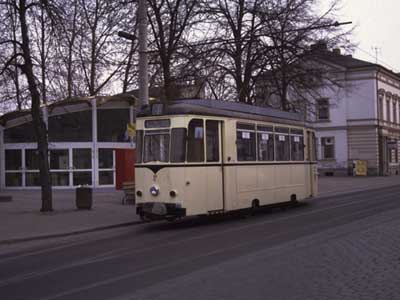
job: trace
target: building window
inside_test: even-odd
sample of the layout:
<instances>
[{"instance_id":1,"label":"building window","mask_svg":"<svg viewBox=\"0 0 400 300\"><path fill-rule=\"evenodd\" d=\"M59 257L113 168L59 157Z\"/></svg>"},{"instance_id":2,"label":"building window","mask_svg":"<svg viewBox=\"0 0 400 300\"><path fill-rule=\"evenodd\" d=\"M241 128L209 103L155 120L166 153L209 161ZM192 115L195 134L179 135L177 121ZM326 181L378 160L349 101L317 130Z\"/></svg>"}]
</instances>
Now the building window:
<instances>
[{"instance_id":1,"label":"building window","mask_svg":"<svg viewBox=\"0 0 400 300\"><path fill-rule=\"evenodd\" d=\"M330 116L329 115L329 100L327 99L318 99L317 102L317 120L329 120Z\"/></svg>"},{"instance_id":2,"label":"building window","mask_svg":"<svg viewBox=\"0 0 400 300\"><path fill-rule=\"evenodd\" d=\"M391 122L390 106L390 100L386 100L386 121Z\"/></svg>"},{"instance_id":3,"label":"building window","mask_svg":"<svg viewBox=\"0 0 400 300\"><path fill-rule=\"evenodd\" d=\"M248 124L237 124L237 138L236 142L237 150L237 161L256 161L256 149L255 130L255 126Z\"/></svg>"},{"instance_id":4,"label":"building window","mask_svg":"<svg viewBox=\"0 0 400 300\"><path fill-rule=\"evenodd\" d=\"M380 97L379 100L379 118L380 120L384 120L384 118L383 111L384 113L383 101L382 97Z\"/></svg>"},{"instance_id":5,"label":"building window","mask_svg":"<svg viewBox=\"0 0 400 300\"><path fill-rule=\"evenodd\" d=\"M99 142L129 142L129 138L127 130L127 124L130 123L129 109L97 109L97 133Z\"/></svg>"},{"instance_id":6,"label":"building window","mask_svg":"<svg viewBox=\"0 0 400 300\"><path fill-rule=\"evenodd\" d=\"M393 123L397 123L397 101L393 101Z\"/></svg>"},{"instance_id":7,"label":"building window","mask_svg":"<svg viewBox=\"0 0 400 300\"><path fill-rule=\"evenodd\" d=\"M321 159L334 159L335 157L335 150L334 152L335 141L334 137L322 137L321 140Z\"/></svg>"}]
</instances>

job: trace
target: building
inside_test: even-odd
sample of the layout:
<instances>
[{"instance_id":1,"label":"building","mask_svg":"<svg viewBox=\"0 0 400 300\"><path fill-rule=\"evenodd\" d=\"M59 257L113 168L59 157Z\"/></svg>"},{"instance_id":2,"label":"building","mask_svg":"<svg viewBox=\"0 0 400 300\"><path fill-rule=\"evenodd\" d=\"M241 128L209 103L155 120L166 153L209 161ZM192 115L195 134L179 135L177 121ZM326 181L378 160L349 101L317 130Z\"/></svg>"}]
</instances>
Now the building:
<instances>
[{"instance_id":1,"label":"building","mask_svg":"<svg viewBox=\"0 0 400 300\"><path fill-rule=\"evenodd\" d=\"M133 164L135 143L129 136L127 132L127 124L135 121L134 97L127 95L122 95L111 97L91 97L65 100L42 107L44 120L48 127L49 153L49 159L53 186L57 188L69 188L81 185L89 185L95 187L113 187L122 180L128 179L133 176ZM30 188L39 186L39 175L37 147L30 111L14 111L0 117L0 188Z\"/></svg>"},{"instance_id":2,"label":"building","mask_svg":"<svg viewBox=\"0 0 400 300\"><path fill-rule=\"evenodd\" d=\"M351 175L353 171L353 161L358 160L367 161L367 174L372 176L379 175L396 175L400 173L399 160L400 116L400 75L379 65L357 59L349 55L342 55L339 50L329 51L325 46L318 54L318 60L330 68L330 71L341 85L335 89L321 88L321 98L316 100L315 126L318 143L319 170L321 175Z\"/></svg>"}]
</instances>

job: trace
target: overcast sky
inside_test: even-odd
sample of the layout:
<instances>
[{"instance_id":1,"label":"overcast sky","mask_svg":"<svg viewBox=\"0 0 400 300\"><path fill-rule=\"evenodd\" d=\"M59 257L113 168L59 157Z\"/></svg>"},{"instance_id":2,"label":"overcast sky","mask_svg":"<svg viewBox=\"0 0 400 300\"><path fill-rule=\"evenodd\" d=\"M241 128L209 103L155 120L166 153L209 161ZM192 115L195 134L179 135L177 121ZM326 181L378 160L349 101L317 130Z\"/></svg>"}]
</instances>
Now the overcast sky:
<instances>
[{"instance_id":1,"label":"overcast sky","mask_svg":"<svg viewBox=\"0 0 400 300\"><path fill-rule=\"evenodd\" d=\"M361 59L375 62L375 51L373 48L378 47L378 63L395 71L400 72L400 0L342 0L342 5L340 21L352 21L357 27L352 38L359 44L355 51L354 56Z\"/></svg>"}]
</instances>

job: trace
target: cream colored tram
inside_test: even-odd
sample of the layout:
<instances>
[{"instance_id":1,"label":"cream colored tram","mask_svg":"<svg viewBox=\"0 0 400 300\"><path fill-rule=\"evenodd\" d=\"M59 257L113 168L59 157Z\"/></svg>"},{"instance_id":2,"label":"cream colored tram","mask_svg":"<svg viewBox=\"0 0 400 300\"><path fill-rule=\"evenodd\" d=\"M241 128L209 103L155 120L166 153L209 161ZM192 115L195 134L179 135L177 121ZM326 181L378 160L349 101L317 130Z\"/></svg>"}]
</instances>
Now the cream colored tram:
<instances>
[{"instance_id":1,"label":"cream colored tram","mask_svg":"<svg viewBox=\"0 0 400 300\"><path fill-rule=\"evenodd\" d=\"M238 103L203 100L181 100L165 107L161 104L154 104L139 114L136 120L136 153L137 159L135 167L137 213L144 219L174 219L178 217L212 214L290 201L297 201L316 196L317 192L317 179L315 155L315 136L313 130L307 127L298 114L285 112Z\"/></svg>"}]
</instances>

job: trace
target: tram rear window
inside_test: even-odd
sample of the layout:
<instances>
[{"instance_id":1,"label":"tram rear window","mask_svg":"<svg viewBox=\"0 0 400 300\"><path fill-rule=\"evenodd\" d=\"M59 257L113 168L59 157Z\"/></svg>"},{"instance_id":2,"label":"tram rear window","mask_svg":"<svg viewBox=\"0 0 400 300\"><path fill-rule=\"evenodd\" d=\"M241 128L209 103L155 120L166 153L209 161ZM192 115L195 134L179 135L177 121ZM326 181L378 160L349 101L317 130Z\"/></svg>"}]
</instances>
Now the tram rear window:
<instances>
[{"instance_id":1,"label":"tram rear window","mask_svg":"<svg viewBox=\"0 0 400 300\"><path fill-rule=\"evenodd\" d=\"M166 128L170 127L170 120L168 119L162 119L158 120L146 120L145 123L145 128Z\"/></svg>"},{"instance_id":2,"label":"tram rear window","mask_svg":"<svg viewBox=\"0 0 400 300\"><path fill-rule=\"evenodd\" d=\"M142 151L143 135L143 131L141 130L137 130L136 135L136 161L137 163L141 163L142 161Z\"/></svg>"}]
</instances>

